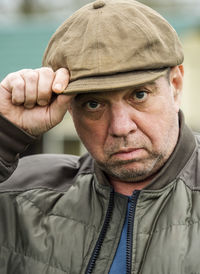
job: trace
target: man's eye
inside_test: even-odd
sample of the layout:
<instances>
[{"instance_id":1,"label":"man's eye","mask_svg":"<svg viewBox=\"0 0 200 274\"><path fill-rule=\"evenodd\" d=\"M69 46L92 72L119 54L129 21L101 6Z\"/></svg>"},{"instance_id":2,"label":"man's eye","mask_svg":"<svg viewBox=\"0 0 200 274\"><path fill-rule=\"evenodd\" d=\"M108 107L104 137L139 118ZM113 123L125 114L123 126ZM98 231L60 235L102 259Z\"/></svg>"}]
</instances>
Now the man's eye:
<instances>
[{"instance_id":1,"label":"man's eye","mask_svg":"<svg viewBox=\"0 0 200 274\"><path fill-rule=\"evenodd\" d=\"M146 101L144 100L147 98L148 94L146 91L136 91L133 96L135 101L140 102Z\"/></svg>"},{"instance_id":2,"label":"man's eye","mask_svg":"<svg viewBox=\"0 0 200 274\"><path fill-rule=\"evenodd\" d=\"M101 106L100 103L99 103L95 101L91 100L92 101L88 101L86 104L86 108L89 110L98 110L100 107Z\"/></svg>"}]
</instances>

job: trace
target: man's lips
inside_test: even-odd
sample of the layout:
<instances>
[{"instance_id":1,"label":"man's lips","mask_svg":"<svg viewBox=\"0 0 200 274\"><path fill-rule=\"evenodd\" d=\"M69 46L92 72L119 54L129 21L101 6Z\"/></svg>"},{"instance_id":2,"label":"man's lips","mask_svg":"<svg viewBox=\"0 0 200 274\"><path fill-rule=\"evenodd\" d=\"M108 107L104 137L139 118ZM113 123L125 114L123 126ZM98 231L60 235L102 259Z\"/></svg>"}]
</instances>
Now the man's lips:
<instances>
[{"instance_id":1,"label":"man's lips","mask_svg":"<svg viewBox=\"0 0 200 274\"><path fill-rule=\"evenodd\" d=\"M145 150L143 149L145 148L123 148L119 150L118 151L113 153L111 156L112 158L116 158L120 160L129 160L137 158L139 158L143 155L144 155Z\"/></svg>"}]
</instances>

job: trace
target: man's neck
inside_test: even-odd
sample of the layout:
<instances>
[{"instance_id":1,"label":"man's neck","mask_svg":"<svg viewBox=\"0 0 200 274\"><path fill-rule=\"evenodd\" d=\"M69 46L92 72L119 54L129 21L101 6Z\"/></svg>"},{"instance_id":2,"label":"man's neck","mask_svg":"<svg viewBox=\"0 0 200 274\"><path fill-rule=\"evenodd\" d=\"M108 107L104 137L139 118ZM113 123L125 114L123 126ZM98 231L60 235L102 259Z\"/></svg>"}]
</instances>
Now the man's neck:
<instances>
[{"instance_id":1,"label":"man's neck","mask_svg":"<svg viewBox=\"0 0 200 274\"><path fill-rule=\"evenodd\" d=\"M115 191L119 193L127 196L131 196L134 190L140 190L142 189L149 184L152 179L152 176L151 178L147 178L146 180L139 182L125 182L112 178L110 178L110 182L113 187Z\"/></svg>"}]
</instances>

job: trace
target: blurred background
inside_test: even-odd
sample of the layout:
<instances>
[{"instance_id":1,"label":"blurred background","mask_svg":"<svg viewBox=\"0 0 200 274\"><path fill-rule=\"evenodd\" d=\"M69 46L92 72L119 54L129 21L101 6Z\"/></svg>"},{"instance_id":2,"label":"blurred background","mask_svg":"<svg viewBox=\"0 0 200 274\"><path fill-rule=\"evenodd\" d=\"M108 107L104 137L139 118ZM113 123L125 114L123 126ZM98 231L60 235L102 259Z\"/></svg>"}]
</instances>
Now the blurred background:
<instances>
[{"instance_id":1,"label":"blurred background","mask_svg":"<svg viewBox=\"0 0 200 274\"><path fill-rule=\"evenodd\" d=\"M35 68L40 67L43 53L51 36L62 22L66 19L75 11L82 6L93 1L81 0L55 0L0 0L0 81L9 73L24 68ZM170 0L166 1L160 0L145 0L139 1L146 4L155 9L165 17L177 31L183 44L185 55L185 73L184 94L182 102L182 108L185 114L186 120L189 125L193 130L200 131L200 109L199 105L200 99L200 89L199 85L200 75L200 0ZM67 153L79 155L84 153L85 149L77 136L71 120L67 113L62 123L47 133L34 145L30 147L26 154L35 153Z\"/></svg>"}]
</instances>

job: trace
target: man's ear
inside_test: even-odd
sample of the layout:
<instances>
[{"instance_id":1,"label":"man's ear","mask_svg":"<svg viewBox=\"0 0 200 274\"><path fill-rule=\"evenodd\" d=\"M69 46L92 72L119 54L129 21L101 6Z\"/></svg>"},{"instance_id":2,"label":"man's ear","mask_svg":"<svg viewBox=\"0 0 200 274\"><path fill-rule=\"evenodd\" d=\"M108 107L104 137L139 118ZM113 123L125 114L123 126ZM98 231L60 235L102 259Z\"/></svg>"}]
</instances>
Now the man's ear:
<instances>
[{"instance_id":1,"label":"man's ear","mask_svg":"<svg viewBox=\"0 0 200 274\"><path fill-rule=\"evenodd\" d=\"M170 76L170 84L172 88L176 110L178 112L180 108L182 95L183 85L184 69L183 65L178 65L180 66L176 66L172 68L171 67Z\"/></svg>"}]
</instances>

